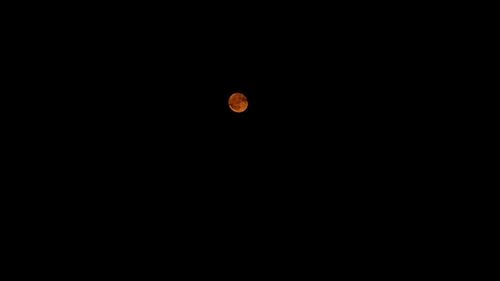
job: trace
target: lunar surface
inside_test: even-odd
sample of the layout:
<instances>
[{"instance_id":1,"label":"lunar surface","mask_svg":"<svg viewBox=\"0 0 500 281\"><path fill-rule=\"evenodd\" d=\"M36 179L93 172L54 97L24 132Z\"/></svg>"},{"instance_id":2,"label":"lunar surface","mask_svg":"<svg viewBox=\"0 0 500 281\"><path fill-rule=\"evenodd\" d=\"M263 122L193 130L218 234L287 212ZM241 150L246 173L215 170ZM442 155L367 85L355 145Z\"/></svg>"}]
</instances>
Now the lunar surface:
<instances>
[{"instance_id":1,"label":"lunar surface","mask_svg":"<svg viewBox=\"0 0 500 281\"><path fill-rule=\"evenodd\" d=\"M232 111L239 113L244 112L248 107L248 102L247 98L244 94L240 93L233 93L229 98L229 106Z\"/></svg>"}]
</instances>

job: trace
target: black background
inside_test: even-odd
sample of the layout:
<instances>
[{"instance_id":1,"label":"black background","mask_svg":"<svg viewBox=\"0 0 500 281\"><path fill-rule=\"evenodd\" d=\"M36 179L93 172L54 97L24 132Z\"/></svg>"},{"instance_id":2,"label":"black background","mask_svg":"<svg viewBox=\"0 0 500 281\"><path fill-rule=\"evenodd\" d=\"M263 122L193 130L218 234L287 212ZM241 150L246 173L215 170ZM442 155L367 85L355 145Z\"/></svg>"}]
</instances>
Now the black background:
<instances>
[{"instance_id":1,"label":"black background","mask_svg":"<svg viewBox=\"0 0 500 281\"><path fill-rule=\"evenodd\" d=\"M324 10L300 7L278 8L249 6L214 10L161 7L101 7L97 9L69 10L56 17L44 17L39 25L28 25L30 43L23 44L28 71L36 78L26 87L35 87L37 94L26 96L27 105L34 107L37 117L29 120L42 147L49 144L63 158L58 164L76 163L75 174L84 171L83 180L95 174L117 181L129 182L129 177L135 177L136 183L148 181L175 184L180 175L188 182L199 174L213 174L216 185L240 182L242 177L259 186L274 182L291 182L301 174L305 182L375 182L378 177L390 182L412 170L406 164L425 149L427 138L418 132L426 128L439 101L433 96L432 81L438 77L439 64L429 64L431 44L418 38L422 26L416 26L409 11L393 13L380 6L374 11L367 7L338 7ZM242 92L249 97L249 109L241 115L229 111L227 99L233 92Z\"/></svg>"},{"instance_id":2,"label":"black background","mask_svg":"<svg viewBox=\"0 0 500 281\"><path fill-rule=\"evenodd\" d=\"M44 25L30 24L29 42L21 45L25 63L20 66L34 78L20 86L36 91L22 95L31 114L23 117L28 125L24 142L33 160L26 163L39 172L34 178L51 186L38 192L68 206L55 211L77 208L79 215L69 212L73 218L87 218L91 215L104 226L137 223L157 234L167 231L156 223L166 220L202 229L209 227L232 228L236 232L267 230L304 223L308 229L327 227L326 221L368 229L388 218L403 221L413 214L401 211L416 202L423 191L414 189L424 178L419 175L428 169L427 144L435 140L420 131L440 129L439 124L430 126L435 105L440 103L433 96L432 80L439 76L439 65L429 63L429 45L418 39L418 32L405 9L395 14L381 6L376 12L368 7L340 7L329 9L278 8L245 6L228 9L176 9L163 7L102 7L83 13L79 10L66 11L57 17L43 17ZM249 109L238 115L230 111L226 100L235 91L248 95ZM362 220L361 226L352 225Z\"/></svg>"},{"instance_id":3,"label":"black background","mask_svg":"<svg viewBox=\"0 0 500 281\"><path fill-rule=\"evenodd\" d=\"M34 260L47 260L46 253L56 253L63 257L77 254L106 266L118 256L134 262L138 257L151 266L170 264L163 256L173 256L178 263L214 261L240 269L242 255L273 266L280 262L309 260L318 267L325 263L358 268L359 261L395 264L380 257L386 255L407 263L401 256L420 252L426 259L450 238L436 233L448 223L453 212L443 205L454 193L439 188L450 183L444 172L448 160L462 157L447 141L441 139L454 117L442 110L453 106L448 91L445 55L452 53L438 41L450 32L445 25L433 25L430 13L421 14L416 7L392 7L356 5L319 7L240 4L233 6L186 7L131 5L123 3L117 6L23 7L23 15L29 8L34 16L16 17L9 27L22 27L12 42L17 52L11 54L15 61L13 94L19 102L6 121L15 127L12 168L20 203L3 196L14 205L7 212L19 227L11 228L27 247L40 254ZM240 115L230 111L226 99L236 91L248 95L249 109ZM324 255L340 262L331 263Z\"/></svg>"}]
</instances>

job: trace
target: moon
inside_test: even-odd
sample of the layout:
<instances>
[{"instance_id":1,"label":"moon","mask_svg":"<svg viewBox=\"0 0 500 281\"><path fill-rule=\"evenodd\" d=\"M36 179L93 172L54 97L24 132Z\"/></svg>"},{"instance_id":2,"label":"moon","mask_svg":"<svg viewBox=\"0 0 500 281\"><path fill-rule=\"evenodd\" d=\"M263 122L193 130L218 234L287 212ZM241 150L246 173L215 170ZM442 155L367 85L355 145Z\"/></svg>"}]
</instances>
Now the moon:
<instances>
[{"instance_id":1,"label":"moon","mask_svg":"<svg viewBox=\"0 0 500 281\"><path fill-rule=\"evenodd\" d=\"M228 103L231 110L235 112L240 113L245 112L248 107L248 102L247 98L244 94L240 93L233 93L229 98L229 99Z\"/></svg>"}]
</instances>

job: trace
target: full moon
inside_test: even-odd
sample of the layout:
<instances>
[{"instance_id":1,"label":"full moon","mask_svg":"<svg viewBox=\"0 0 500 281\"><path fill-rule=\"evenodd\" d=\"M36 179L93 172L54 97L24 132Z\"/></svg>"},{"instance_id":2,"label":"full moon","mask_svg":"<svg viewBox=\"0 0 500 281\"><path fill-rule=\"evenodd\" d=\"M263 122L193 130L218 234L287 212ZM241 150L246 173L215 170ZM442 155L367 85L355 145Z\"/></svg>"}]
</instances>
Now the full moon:
<instances>
[{"instance_id":1,"label":"full moon","mask_svg":"<svg viewBox=\"0 0 500 281\"><path fill-rule=\"evenodd\" d=\"M229 106L232 111L239 113L244 112L248 107L248 102L247 98L244 94L240 93L233 93L229 98Z\"/></svg>"}]
</instances>

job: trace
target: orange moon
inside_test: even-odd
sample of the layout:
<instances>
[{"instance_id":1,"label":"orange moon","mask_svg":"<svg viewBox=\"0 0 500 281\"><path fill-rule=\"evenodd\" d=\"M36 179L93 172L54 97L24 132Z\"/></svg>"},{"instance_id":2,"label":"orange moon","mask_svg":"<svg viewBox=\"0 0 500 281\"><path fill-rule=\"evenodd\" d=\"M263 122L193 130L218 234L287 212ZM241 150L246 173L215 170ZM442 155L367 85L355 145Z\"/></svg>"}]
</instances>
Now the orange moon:
<instances>
[{"instance_id":1,"label":"orange moon","mask_svg":"<svg viewBox=\"0 0 500 281\"><path fill-rule=\"evenodd\" d=\"M229 106L232 111L239 113L244 112L248 107L248 102L247 98L244 94L240 93L233 93L229 98Z\"/></svg>"}]
</instances>

